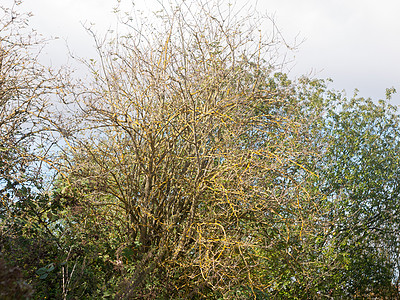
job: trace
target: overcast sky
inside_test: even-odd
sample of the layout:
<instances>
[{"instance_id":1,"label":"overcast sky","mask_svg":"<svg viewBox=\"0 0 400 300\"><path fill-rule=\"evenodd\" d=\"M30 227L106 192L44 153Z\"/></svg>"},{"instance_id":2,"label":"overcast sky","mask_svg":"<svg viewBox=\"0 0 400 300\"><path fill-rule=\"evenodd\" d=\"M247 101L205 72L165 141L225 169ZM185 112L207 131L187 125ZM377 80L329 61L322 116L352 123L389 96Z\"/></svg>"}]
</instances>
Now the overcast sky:
<instances>
[{"instance_id":1,"label":"overcast sky","mask_svg":"<svg viewBox=\"0 0 400 300\"><path fill-rule=\"evenodd\" d=\"M392 0L278 0L259 0L258 2L250 0L259 10L275 16L277 24L288 42L305 40L293 54L295 58L290 74L295 77L305 74L311 74L321 78L331 77L335 82L330 86L339 90L346 89L347 95L352 95L355 88L360 89L360 95L376 99L384 97L386 88L394 86L399 92L392 100L393 104L400 105L400 1ZM72 51L81 56L93 54L93 43L83 28L82 23L95 23L100 32L116 25L112 11L117 0L25 0L20 9L33 12L34 16L30 24L46 36L57 36L63 38L52 42L46 50L54 64L62 63L65 58L65 46L63 40L67 40ZM142 9L156 9L155 2L136 0L136 7Z\"/></svg>"}]
</instances>

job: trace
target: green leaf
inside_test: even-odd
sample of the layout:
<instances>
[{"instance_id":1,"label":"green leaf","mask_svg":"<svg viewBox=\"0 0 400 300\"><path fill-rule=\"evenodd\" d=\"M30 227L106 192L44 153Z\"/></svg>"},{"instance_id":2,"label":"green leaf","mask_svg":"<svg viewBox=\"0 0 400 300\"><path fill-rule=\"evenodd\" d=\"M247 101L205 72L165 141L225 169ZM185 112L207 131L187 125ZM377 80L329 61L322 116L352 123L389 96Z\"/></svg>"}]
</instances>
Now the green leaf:
<instances>
[{"instance_id":1,"label":"green leaf","mask_svg":"<svg viewBox=\"0 0 400 300\"><path fill-rule=\"evenodd\" d=\"M47 270L47 272L50 272L54 270L55 268L54 263L52 263L46 266Z\"/></svg>"},{"instance_id":2,"label":"green leaf","mask_svg":"<svg viewBox=\"0 0 400 300\"><path fill-rule=\"evenodd\" d=\"M41 268L36 271L36 274L41 275L47 273L47 268L43 267Z\"/></svg>"}]
</instances>

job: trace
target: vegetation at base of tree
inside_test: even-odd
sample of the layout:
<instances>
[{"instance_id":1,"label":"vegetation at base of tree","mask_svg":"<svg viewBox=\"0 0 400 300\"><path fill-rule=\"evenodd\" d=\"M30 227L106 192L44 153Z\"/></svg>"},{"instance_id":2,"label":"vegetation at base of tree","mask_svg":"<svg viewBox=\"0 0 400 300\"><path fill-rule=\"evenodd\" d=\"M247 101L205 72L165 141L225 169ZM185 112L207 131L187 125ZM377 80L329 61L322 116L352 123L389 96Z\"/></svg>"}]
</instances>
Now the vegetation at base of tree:
<instances>
[{"instance_id":1,"label":"vegetation at base of tree","mask_svg":"<svg viewBox=\"0 0 400 300\"><path fill-rule=\"evenodd\" d=\"M349 97L329 88L329 81L307 78L292 80L280 69L276 54L280 46L287 46L272 21L261 16L242 17L236 6L217 2L181 1L154 14L154 22L122 14L120 20L126 31L112 38L102 40L88 27L98 51L98 58L82 62L90 76L76 79L69 69L53 70L38 64L42 41L28 28L28 16L18 14L15 9L2 8L0 37L0 299L221 299L399 299L399 167L400 129L397 108L389 104L394 89L387 90L387 99L376 101L355 96ZM258 30L270 22L276 34L268 35Z\"/></svg>"}]
</instances>

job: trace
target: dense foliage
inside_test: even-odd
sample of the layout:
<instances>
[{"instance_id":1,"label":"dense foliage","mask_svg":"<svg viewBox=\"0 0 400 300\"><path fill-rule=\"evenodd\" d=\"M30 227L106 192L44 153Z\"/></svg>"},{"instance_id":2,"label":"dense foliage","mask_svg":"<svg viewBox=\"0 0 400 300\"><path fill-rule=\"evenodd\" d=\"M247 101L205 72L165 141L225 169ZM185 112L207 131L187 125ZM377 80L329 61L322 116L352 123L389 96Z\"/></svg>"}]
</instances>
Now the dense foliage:
<instances>
[{"instance_id":1,"label":"dense foliage","mask_svg":"<svg viewBox=\"0 0 400 300\"><path fill-rule=\"evenodd\" d=\"M103 42L93 35L99 57L84 63L90 73L90 78L74 80L66 71L55 72L39 65L34 55L37 38L26 33L26 19L13 10L3 9L0 45L0 297L32 299L292 299L399 298L399 170L400 131L398 110L388 103L393 90L388 90L387 100L374 101L356 96L348 97L328 88L328 81L305 78L293 81L275 67L274 52L282 41L275 34L266 39L258 32L263 19L240 19L231 5L226 11L219 3L193 1L190 5L185 2L156 14L158 23L142 23L139 31L129 20L121 19L131 33Z\"/></svg>"}]
</instances>

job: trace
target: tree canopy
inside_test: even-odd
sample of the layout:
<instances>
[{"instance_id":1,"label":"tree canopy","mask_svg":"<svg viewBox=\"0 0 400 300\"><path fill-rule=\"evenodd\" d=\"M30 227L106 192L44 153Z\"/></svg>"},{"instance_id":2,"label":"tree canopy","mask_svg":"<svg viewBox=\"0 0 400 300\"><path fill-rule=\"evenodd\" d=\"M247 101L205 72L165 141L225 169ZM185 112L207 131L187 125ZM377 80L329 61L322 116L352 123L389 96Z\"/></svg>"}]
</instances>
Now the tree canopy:
<instances>
[{"instance_id":1,"label":"tree canopy","mask_svg":"<svg viewBox=\"0 0 400 300\"><path fill-rule=\"evenodd\" d=\"M16 16L20 23L14 23L15 11L4 8L0 33L0 287L9 286L2 297L80 299L270 299L399 298L398 199L400 130L397 109L389 103L392 90L387 90L387 100L375 101L354 96L348 97L329 88L329 81L309 78L290 79L276 59L277 49L286 45L276 29L272 35L261 32L261 26L269 18L240 17L242 13L233 6L218 2L182 1L156 12L153 23L143 20L139 27L133 24L131 15L122 16L121 22L126 30L106 39L99 38L89 27L99 57L81 63L90 76L78 79L66 69L55 71L38 64L34 46L43 42L23 34L24 16Z\"/></svg>"}]
</instances>

